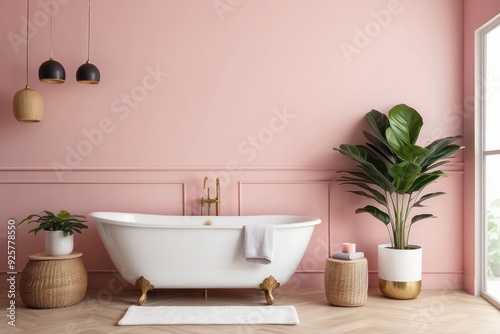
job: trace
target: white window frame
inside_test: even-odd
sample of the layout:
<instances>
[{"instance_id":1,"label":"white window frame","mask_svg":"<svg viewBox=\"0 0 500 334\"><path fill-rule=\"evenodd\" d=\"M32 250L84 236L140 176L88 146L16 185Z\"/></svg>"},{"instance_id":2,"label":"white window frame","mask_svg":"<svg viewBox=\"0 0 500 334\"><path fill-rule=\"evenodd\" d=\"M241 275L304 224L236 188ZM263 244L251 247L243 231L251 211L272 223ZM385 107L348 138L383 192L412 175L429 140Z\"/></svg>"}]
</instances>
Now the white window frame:
<instances>
[{"instance_id":1,"label":"white window frame","mask_svg":"<svg viewBox=\"0 0 500 334\"><path fill-rule=\"evenodd\" d=\"M485 239L486 235L485 216L486 205L484 193L485 157L488 155L499 154L498 150L484 152L484 119L486 90L486 86L484 80L485 76L484 73L486 65L486 54L485 50L486 42L486 35L495 28L500 27L500 14L475 31L475 119L475 178L475 213L476 223L475 227L476 235L475 241L476 259L475 269L476 273L476 282L480 282L480 287L475 286L475 291L480 290L480 295L498 308L500 308L500 302L485 292L487 277L485 273L486 258L485 249L486 243Z\"/></svg>"}]
</instances>

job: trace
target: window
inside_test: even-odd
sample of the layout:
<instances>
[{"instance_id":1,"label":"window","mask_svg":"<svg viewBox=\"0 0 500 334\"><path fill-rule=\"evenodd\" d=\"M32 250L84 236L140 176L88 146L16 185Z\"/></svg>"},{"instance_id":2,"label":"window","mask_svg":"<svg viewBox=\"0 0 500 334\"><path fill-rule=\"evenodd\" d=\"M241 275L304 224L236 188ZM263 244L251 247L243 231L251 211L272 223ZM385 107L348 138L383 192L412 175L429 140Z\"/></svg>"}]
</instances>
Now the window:
<instances>
[{"instance_id":1,"label":"window","mask_svg":"<svg viewBox=\"0 0 500 334\"><path fill-rule=\"evenodd\" d=\"M476 80L478 89L477 96L477 129L480 142L477 146L478 152L478 162L481 186L480 202L482 241L482 290L481 294L496 306L500 308L500 17L497 17L479 29L476 36L477 40L478 70L476 74Z\"/></svg>"}]
</instances>

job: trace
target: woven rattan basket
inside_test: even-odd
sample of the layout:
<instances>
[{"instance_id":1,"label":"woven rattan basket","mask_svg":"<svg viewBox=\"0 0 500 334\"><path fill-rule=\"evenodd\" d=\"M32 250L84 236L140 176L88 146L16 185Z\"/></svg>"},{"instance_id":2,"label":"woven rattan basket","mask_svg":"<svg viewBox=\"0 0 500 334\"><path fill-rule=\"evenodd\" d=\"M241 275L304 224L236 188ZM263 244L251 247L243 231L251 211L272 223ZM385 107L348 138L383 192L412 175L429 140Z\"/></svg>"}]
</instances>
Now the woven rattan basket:
<instances>
[{"instance_id":1,"label":"woven rattan basket","mask_svg":"<svg viewBox=\"0 0 500 334\"><path fill-rule=\"evenodd\" d=\"M325 291L328 302L333 305L340 306L360 306L365 304L367 300L368 280L368 271L366 258L354 260L343 260L330 258L325 261Z\"/></svg>"},{"instance_id":2,"label":"woven rattan basket","mask_svg":"<svg viewBox=\"0 0 500 334\"><path fill-rule=\"evenodd\" d=\"M88 277L86 268L81 258L81 253L79 253L63 257L49 257L49 260L40 260L45 257L42 254L31 256L29 261L22 273L20 284L20 296L26 306L33 308L55 308L64 307L76 304L82 300L86 293Z\"/></svg>"}]
</instances>

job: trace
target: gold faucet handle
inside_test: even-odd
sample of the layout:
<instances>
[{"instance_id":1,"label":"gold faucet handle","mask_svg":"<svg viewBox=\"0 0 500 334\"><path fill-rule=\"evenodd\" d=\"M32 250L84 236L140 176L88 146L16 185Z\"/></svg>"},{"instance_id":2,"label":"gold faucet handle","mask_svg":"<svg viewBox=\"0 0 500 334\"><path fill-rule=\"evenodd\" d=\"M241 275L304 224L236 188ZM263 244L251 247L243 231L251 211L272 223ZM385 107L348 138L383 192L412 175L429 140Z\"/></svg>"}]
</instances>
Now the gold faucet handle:
<instances>
[{"instance_id":1,"label":"gold faucet handle","mask_svg":"<svg viewBox=\"0 0 500 334\"><path fill-rule=\"evenodd\" d=\"M220 180L218 176L216 179L216 197L219 201L220 197Z\"/></svg>"}]
</instances>

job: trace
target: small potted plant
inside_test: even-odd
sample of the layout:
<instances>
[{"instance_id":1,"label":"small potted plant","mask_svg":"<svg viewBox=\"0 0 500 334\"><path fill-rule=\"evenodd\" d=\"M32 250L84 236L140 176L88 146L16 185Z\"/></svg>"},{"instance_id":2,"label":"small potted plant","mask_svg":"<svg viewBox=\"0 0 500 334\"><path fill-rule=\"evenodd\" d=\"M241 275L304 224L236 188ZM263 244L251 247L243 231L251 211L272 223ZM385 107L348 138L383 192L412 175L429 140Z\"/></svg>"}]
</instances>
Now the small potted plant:
<instances>
[{"instance_id":1,"label":"small potted plant","mask_svg":"<svg viewBox=\"0 0 500 334\"><path fill-rule=\"evenodd\" d=\"M39 225L28 232L32 232L36 235L41 230L45 231L45 249L47 254L51 256L58 256L67 255L71 253L73 249L73 233L81 233L81 229L86 229L89 227L83 223L87 222L85 215L71 215L67 210L62 210L57 214L55 214L50 211L45 210L37 214L32 214L28 216L17 225L19 225L25 222L30 223L38 223Z\"/></svg>"},{"instance_id":2,"label":"small potted plant","mask_svg":"<svg viewBox=\"0 0 500 334\"><path fill-rule=\"evenodd\" d=\"M436 168L447 163L447 159L462 147L453 143L463 137L455 136L438 139L424 147L417 145L417 141L423 122L421 115L414 109L404 104L399 104L390 109L387 115L374 109L365 115L372 132L362 131L368 142L364 145L353 145L343 144L334 149L354 160L357 165L353 168L340 171L343 175L340 180L343 184L356 187L350 192L372 200L376 206L368 205L357 209L354 213L369 213L384 224L389 232L390 244L383 244L378 246L379 286L384 296L397 299L412 299L417 297L421 290L422 247L409 244L410 233L414 224L422 220L435 217L431 213L412 214L412 208L423 207L423 202L445 193L443 192L424 192L425 188L446 174Z\"/></svg>"}]
</instances>

